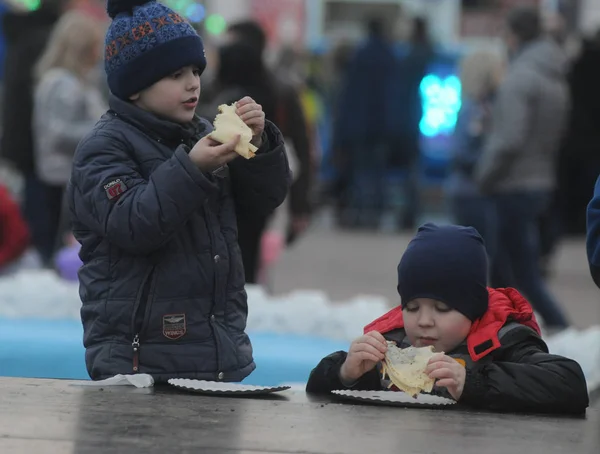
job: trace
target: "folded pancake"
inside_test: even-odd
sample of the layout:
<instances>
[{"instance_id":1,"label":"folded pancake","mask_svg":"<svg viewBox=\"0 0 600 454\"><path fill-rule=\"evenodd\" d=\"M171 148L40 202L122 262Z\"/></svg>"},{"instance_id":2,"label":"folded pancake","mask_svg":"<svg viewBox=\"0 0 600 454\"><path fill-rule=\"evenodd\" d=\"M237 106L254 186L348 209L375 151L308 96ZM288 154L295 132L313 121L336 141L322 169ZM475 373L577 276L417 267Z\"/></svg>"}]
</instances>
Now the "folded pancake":
<instances>
[{"instance_id":1,"label":"folded pancake","mask_svg":"<svg viewBox=\"0 0 600 454\"><path fill-rule=\"evenodd\" d=\"M247 159L255 157L256 147L250 143L253 136L251 130L236 113L235 103L231 105L222 104L218 108L220 113L216 117L213 124L215 129L208 135L214 140L221 143L226 143L233 139L236 135L240 135L240 140L236 146L235 151L242 156Z\"/></svg>"},{"instance_id":2,"label":"folded pancake","mask_svg":"<svg viewBox=\"0 0 600 454\"><path fill-rule=\"evenodd\" d=\"M428 377L425 370L430 359L435 353L432 346L418 348L414 347L410 347L403 349L398 348L394 343L388 341L388 348L382 366L383 379L388 376L391 382L389 386L395 385L400 390L410 395L415 398L421 392L431 392L433 388L435 380Z\"/></svg>"}]
</instances>

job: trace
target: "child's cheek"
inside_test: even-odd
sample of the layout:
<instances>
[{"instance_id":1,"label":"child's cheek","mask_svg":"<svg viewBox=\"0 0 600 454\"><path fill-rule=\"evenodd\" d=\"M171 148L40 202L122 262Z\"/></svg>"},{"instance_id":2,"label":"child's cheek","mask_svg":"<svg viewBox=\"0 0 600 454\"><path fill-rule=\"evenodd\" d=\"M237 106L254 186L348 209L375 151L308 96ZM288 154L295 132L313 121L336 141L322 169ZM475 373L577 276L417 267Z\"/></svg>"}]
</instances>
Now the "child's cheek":
<instances>
[{"instance_id":1,"label":"child's cheek","mask_svg":"<svg viewBox=\"0 0 600 454\"><path fill-rule=\"evenodd\" d=\"M411 319L405 319L405 324L404 328L406 333L406 335L410 344L411 345L415 346L415 342L416 340L413 329L413 325L410 320Z\"/></svg>"}]
</instances>

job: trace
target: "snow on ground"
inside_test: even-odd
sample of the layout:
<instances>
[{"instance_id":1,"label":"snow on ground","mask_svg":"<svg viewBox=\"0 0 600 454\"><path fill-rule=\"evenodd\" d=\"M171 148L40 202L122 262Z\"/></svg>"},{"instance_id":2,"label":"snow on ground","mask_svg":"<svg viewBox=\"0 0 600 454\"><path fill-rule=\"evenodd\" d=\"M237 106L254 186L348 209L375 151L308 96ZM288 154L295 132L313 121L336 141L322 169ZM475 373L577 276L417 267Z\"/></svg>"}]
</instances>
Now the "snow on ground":
<instances>
[{"instance_id":1,"label":"snow on ground","mask_svg":"<svg viewBox=\"0 0 600 454\"><path fill-rule=\"evenodd\" d=\"M331 302L323 292L312 290L298 290L286 295L273 297L267 294L260 287L249 286L247 290L249 310L248 332L286 333L338 340L350 341L360 334L366 324L389 310L386 300L380 297L358 295L349 301ZM52 271L24 270L15 274L0 278L0 317L6 318L57 319L79 319L80 302L77 283L62 280ZM577 360L584 370L590 389L597 389L600 385L600 326L595 326L582 331L569 329L546 339L551 352Z\"/></svg>"}]
</instances>

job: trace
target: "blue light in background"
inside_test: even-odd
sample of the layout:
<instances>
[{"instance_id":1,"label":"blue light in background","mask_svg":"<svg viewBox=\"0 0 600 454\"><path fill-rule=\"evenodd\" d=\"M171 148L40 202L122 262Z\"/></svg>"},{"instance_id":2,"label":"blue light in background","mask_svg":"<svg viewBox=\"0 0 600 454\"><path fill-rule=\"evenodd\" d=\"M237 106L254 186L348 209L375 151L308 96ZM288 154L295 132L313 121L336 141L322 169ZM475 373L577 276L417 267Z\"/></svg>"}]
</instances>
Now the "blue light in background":
<instances>
[{"instance_id":1,"label":"blue light in background","mask_svg":"<svg viewBox=\"0 0 600 454\"><path fill-rule=\"evenodd\" d=\"M422 79L420 86L420 91L423 107L423 116L420 123L420 129L422 134L427 137L433 137L441 134L446 135L452 134L456 125L457 115L461 107L461 85L458 77L453 75L442 78L433 74L429 74Z\"/></svg>"},{"instance_id":2,"label":"blue light in background","mask_svg":"<svg viewBox=\"0 0 600 454\"><path fill-rule=\"evenodd\" d=\"M196 0L159 0L163 3L167 5L167 6L186 18L193 23L198 23L202 22L205 18L206 12L205 8L202 3L197 3ZM27 0L30 1L35 1L33 0Z\"/></svg>"},{"instance_id":3,"label":"blue light in background","mask_svg":"<svg viewBox=\"0 0 600 454\"><path fill-rule=\"evenodd\" d=\"M205 8L202 4L194 3L187 7L185 11L185 15L191 22L195 22L199 23L204 19L205 15Z\"/></svg>"}]
</instances>

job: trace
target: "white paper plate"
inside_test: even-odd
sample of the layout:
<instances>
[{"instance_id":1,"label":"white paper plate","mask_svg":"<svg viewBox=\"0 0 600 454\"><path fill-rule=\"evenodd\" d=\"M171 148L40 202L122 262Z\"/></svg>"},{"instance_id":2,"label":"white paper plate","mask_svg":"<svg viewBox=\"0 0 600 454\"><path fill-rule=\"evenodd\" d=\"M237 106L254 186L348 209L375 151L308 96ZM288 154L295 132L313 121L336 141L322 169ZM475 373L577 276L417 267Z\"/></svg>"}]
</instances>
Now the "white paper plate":
<instances>
[{"instance_id":1,"label":"white paper plate","mask_svg":"<svg viewBox=\"0 0 600 454\"><path fill-rule=\"evenodd\" d=\"M388 391L384 390L380 391L337 390L333 390L332 393L341 397L347 400L383 405L409 407L429 407L429 408L450 406L456 404L454 400L438 396L426 394L420 394L415 398L401 391Z\"/></svg>"},{"instance_id":2,"label":"white paper plate","mask_svg":"<svg viewBox=\"0 0 600 454\"><path fill-rule=\"evenodd\" d=\"M184 390L197 393L211 395L233 396L244 395L265 395L290 389L290 386L279 386L273 387L249 385L234 383L207 381L190 379L169 379L168 382L171 385Z\"/></svg>"}]
</instances>

